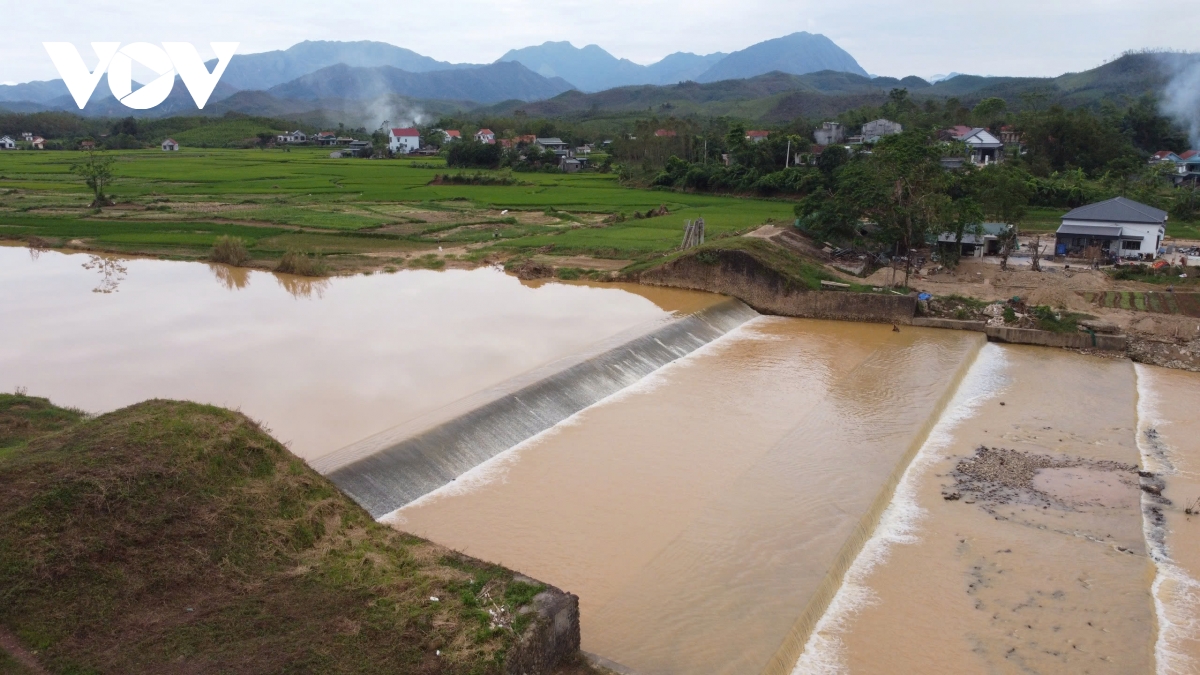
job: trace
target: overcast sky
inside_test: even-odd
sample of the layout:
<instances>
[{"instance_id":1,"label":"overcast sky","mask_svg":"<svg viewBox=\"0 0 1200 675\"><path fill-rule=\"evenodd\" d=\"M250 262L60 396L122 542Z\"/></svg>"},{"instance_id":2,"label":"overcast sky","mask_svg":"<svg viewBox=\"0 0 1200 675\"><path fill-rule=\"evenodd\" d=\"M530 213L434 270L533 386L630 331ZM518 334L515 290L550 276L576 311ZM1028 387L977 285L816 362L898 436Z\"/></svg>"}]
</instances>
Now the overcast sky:
<instances>
[{"instance_id":1,"label":"overcast sky","mask_svg":"<svg viewBox=\"0 0 1200 675\"><path fill-rule=\"evenodd\" d=\"M977 74L1048 76L1088 69L1131 49L1158 48L1200 50L1195 38L1200 21L1200 4L1194 0L846 0L459 0L424 1L342 0L333 3L304 0L182 0L45 0L13 14L0 44L0 84L58 77L41 43L45 41L70 41L79 46L89 66L95 59L87 43L94 41L146 42L189 41L209 57L208 41L239 41L239 54L285 48L302 40L378 40L405 47L443 61L490 63L510 48L566 39L577 46L595 43L619 57L646 64L678 50L702 53L738 50L756 42L802 30L824 34L853 55L870 74L898 76L958 72Z\"/></svg>"}]
</instances>

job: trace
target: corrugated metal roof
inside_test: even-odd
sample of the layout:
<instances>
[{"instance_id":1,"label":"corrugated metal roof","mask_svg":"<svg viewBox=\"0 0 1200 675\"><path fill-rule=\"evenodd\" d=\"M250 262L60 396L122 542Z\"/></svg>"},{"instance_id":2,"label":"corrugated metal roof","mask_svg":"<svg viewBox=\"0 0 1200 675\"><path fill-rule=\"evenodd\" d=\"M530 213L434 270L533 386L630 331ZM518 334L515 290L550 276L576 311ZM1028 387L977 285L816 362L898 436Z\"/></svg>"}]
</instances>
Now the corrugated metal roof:
<instances>
[{"instance_id":1,"label":"corrugated metal roof","mask_svg":"<svg viewBox=\"0 0 1200 675\"><path fill-rule=\"evenodd\" d=\"M1063 216L1063 220L1087 220L1094 221L1151 224L1161 224L1165 222L1167 217L1167 212L1121 197L1117 197L1112 199L1076 208Z\"/></svg>"},{"instance_id":2,"label":"corrugated metal roof","mask_svg":"<svg viewBox=\"0 0 1200 675\"><path fill-rule=\"evenodd\" d=\"M1118 226L1094 225L1069 225L1065 224L1058 227L1057 234L1085 236L1096 238L1106 238L1117 239L1121 238L1122 228Z\"/></svg>"}]
</instances>

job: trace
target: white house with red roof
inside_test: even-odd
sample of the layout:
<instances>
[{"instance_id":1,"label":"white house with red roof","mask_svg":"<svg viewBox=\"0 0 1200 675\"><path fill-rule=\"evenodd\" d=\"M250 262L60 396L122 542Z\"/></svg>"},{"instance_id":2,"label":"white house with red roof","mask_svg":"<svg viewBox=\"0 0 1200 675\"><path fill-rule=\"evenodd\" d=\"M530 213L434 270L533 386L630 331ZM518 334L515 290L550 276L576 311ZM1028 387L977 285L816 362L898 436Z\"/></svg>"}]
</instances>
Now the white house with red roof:
<instances>
[{"instance_id":1,"label":"white house with red roof","mask_svg":"<svg viewBox=\"0 0 1200 675\"><path fill-rule=\"evenodd\" d=\"M480 143L493 144L495 143L495 135L493 131L485 128L486 129L480 129L475 135L475 140Z\"/></svg>"},{"instance_id":2,"label":"white house with red roof","mask_svg":"<svg viewBox=\"0 0 1200 675\"><path fill-rule=\"evenodd\" d=\"M179 151L179 146L178 142L171 138L167 138L162 142L161 147L162 151Z\"/></svg>"},{"instance_id":3,"label":"white house with red roof","mask_svg":"<svg viewBox=\"0 0 1200 675\"><path fill-rule=\"evenodd\" d=\"M390 128L388 132L388 148L391 153L396 154L407 154L420 148L420 132L415 128Z\"/></svg>"},{"instance_id":4,"label":"white house with red roof","mask_svg":"<svg viewBox=\"0 0 1200 675\"><path fill-rule=\"evenodd\" d=\"M751 130L746 132L745 138L748 142L757 143L764 141L769 137L769 131L759 130Z\"/></svg>"},{"instance_id":5,"label":"white house with red roof","mask_svg":"<svg viewBox=\"0 0 1200 675\"><path fill-rule=\"evenodd\" d=\"M45 139L39 136L33 136L30 140L31 148L40 150L44 149Z\"/></svg>"},{"instance_id":6,"label":"white house with red roof","mask_svg":"<svg viewBox=\"0 0 1200 675\"><path fill-rule=\"evenodd\" d=\"M460 130L452 129L450 130L444 130L442 131L444 142L447 143L460 140L461 138L461 134Z\"/></svg>"}]
</instances>

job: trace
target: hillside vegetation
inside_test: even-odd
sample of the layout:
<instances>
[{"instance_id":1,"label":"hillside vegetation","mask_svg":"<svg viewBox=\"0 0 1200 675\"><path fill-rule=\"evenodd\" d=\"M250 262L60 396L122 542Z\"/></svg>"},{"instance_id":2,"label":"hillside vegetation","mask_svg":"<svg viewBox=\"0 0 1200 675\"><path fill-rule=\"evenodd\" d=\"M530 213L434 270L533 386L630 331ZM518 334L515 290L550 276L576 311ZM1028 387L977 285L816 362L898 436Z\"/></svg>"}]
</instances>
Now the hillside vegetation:
<instances>
[{"instance_id":1,"label":"hillside vegetation","mask_svg":"<svg viewBox=\"0 0 1200 675\"><path fill-rule=\"evenodd\" d=\"M0 394L0 542L0 627L16 635L48 670L67 673L304 672L339 673L502 673L507 653L536 620L519 612L543 586L514 580L511 573L382 526L244 415L210 406L158 399L92 418L53 406L43 398Z\"/></svg>"}]
</instances>

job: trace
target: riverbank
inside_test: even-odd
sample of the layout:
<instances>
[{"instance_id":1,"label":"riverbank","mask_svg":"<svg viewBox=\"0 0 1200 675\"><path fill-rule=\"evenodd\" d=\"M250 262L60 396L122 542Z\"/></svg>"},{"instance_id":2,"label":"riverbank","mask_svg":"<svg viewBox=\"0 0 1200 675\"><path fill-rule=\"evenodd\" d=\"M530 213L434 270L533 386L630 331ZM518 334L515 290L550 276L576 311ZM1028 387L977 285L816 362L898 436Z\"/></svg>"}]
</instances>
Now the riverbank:
<instances>
[{"instance_id":1,"label":"riverbank","mask_svg":"<svg viewBox=\"0 0 1200 675\"><path fill-rule=\"evenodd\" d=\"M155 399L94 418L23 394L0 396L0 531L0 622L47 671L148 673L211 671L243 673L274 671L458 673L551 673L560 664L578 670L578 599L550 586L381 525L244 415L217 407Z\"/></svg>"}]
</instances>

